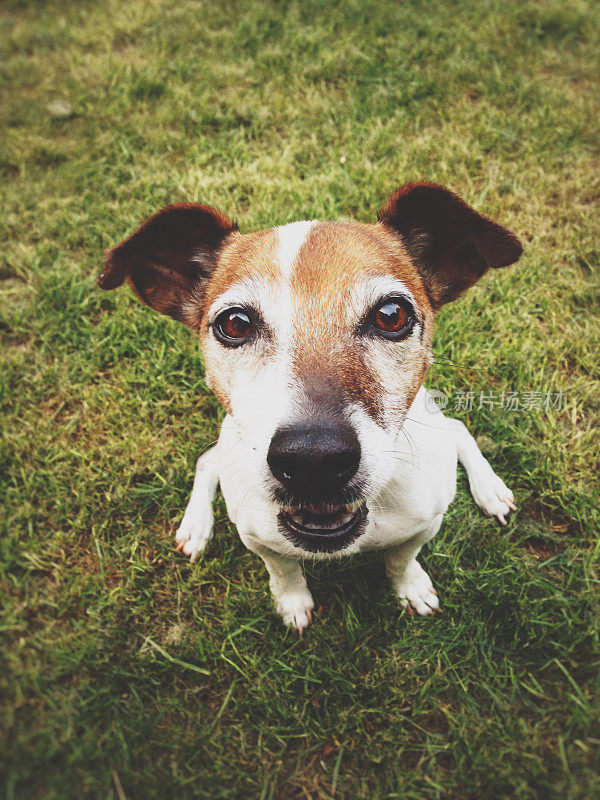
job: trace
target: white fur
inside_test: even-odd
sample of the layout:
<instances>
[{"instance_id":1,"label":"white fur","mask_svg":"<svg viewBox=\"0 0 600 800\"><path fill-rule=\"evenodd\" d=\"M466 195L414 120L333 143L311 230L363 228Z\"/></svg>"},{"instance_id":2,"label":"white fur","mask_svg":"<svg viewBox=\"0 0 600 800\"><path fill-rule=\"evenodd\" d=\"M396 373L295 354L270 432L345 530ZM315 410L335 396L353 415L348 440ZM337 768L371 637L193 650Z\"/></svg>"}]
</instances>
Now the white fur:
<instances>
[{"instance_id":1,"label":"white fur","mask_svg":"<svg viewBox=\"0 0 600 800\"><path fill-rule=\"evenodd\" d=\"M486 514L496 515L504 525L509 511L515 507L513 495L493 471L462 423L446 418L421 388L408 408L421 365L430 363L429 339L422 341L420 321L406 339L393 345L373 337L363 343L363 354L370 372L377 376L382 402L382 418L377 421L358 403L345 409L361 445L360 471L368 512L366 530L344 549L331 553L308 553L281 534L277 517L281 509L271 498L274 479L266 463L269 444L278 427L301 417L307 407L301 380L293 373L293 353L300 333L291 285L298 254L309 235L314 222L299 222L278 228L277 265L280 279L262 283L246 279L226 290L209 309L209 321L233 305L253 306L259 313L269 333L246 346L226 349L210 333L204 346L208 377L215 377L230 402L231 413L225 418L217 444L199 459L191 498L177 533L177 547L195 560L212 535L212 500L219 483L229 515L245 545L263 559L270 576L271 592L283 621L301 631L310 623L313 602L300 565L303 558L329 559L373 549L385 550L387 571L400 602L421 614L431 614L440 607L433 585L416 559L421 547L437 533L444 514L455 495L457 460L465 467L474 499ZM357 322L379 300L397 293L414 300L406 285L392 276L367 276L353 287L344 322L340 326L341 339L354 336Z\"/></svg>"},{"instance_id":2,"label":"white fur","mask_svg":"<svg viewBox=\"0 0 600 800\"><path fill-rule=\"evenodd\" d=\"M177 549L190 556L192 562L196 560L198 556L212 537L214 520L212 504L219 480L218 450L212 448L199 457L196 464L196 473L191 496L183 518L176 534Z\"/></svg>"},{"instance_id":3,"label":"white fur","mask_svg":"<svg viewBox=\"0 0 600 800\"><path fill-rule=\"evenodd\" d=\"M279 265L283 276L288 279L290 278L294 264L300 249L307 239L311 229L315 223L314 221L299 221L280 226L276 229L278 234L279 244Z\"/></svg>"},{"instance_id":4,"label":"white fur","mask_svg":"<svg viewBox=\"0 0 600 800\"><path fill-rule=\"evenodd\" d=\"M368 500L369 515L367 530L346 549L332 554L307 554L279 534L277 523L278 508L256 493L252 478L252 466L240 458L240 432L231 415L225 418L217 445L199 460L192 496L176 538L183 551L196 558L209 539L212 522L208 499L214 492L218 475L229 515L245 545L263 558L271 578L271 588L278 611L286 623L302 631L310 621L313 603L299 564L303 558L329 559L373 549L383 549L386 554L386 567L399 601L421 614L430 614L439 609L439 601L430 579L415 559L421 547L438 532L444 513L455 496L457 459L465 466L475 500L485 513L496 515L502 523L510 509L515 508L513 495L493 471L462 423L447 418L427 400L427 391L422 387L408 412L402 434L382 460L383 466L372 480L381 484L379 492ZM383 446L384 438L373 429L370 434L382 438L374 446Z\"/></svg>"},{"instance_id":5,"label":"white fur","mask_svg":"<svg viewBox=\"0 0 600 800\"><path fill-rule=\"evenodd\" d=\"M353 287L353 306L360 315L370 309L377 301L386 297L394 295L407 297L414 303L414 296L404 282L390 275L379 275L370 277Z\"/></svg>"}]
</instances>

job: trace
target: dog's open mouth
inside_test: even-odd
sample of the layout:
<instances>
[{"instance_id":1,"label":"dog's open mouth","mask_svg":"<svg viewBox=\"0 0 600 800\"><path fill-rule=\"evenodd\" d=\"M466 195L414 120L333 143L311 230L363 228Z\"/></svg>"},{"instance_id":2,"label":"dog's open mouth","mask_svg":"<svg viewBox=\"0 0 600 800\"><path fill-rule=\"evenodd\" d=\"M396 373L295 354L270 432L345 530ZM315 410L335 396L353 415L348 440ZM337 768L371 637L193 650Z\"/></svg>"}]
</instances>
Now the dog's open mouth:
<instances>
[{"instance_id":1,"label":"dog's open mouth","mask_svg":"<svg viewBox=\"0 0 600 800\"><path fill-rule=\"evenodd\" d=\"M352 542L364 531L367 510L363 501L337 506L323 503L307 504L300 506L284 507L278 517L283 534L298 547L311 552L333 552L348 546Z\"/></svg>"}]
</instances>

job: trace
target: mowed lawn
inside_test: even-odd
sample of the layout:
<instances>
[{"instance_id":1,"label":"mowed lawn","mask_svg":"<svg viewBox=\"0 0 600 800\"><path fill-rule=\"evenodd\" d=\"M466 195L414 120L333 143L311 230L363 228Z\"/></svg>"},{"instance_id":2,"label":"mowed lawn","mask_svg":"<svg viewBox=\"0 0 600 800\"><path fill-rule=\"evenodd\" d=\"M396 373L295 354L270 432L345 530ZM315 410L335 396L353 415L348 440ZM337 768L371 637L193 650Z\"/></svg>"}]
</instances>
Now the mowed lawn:
<instances>
[{"instance_id":1,"label":"mowed lawn","mask_svg":"<svg viewBox=\"0 0 600 800\"><path fill-rule=\"evenodd\" d=\"M599 390L600 6L592 0L455 2L172 2L34 2L6 0L0 9L0 273L1 399L0 636L0 799L260 798L264 800L600 798L598 671ZM519 509L505 529L477 511L461 472L457 498L422 559L438 588L444 613L434 618L410 617L393 598L377 554L327 566L305 565L318 610L302 640L282 626L271 606L265 568L241 544L219 498L216 504L216 537L194 566L174 550L173 534L188 500L196 456L216 438L223 412L204 384L202 359L192 333L138 304L128 291L104 293L94 287L105 249L130 233L143 218L167 203L188 200L211 204L237 219L243 232L305 218L372 220L387 196L402 182L421 179L440 181L518 233L526 248L517 266L487 276L467 296L441 311L429 384L449 396L448 412L465 420L495 468L515 492ZM503 391L518 398L519 408L499 408Z\"/></svg>"}]
</instances>

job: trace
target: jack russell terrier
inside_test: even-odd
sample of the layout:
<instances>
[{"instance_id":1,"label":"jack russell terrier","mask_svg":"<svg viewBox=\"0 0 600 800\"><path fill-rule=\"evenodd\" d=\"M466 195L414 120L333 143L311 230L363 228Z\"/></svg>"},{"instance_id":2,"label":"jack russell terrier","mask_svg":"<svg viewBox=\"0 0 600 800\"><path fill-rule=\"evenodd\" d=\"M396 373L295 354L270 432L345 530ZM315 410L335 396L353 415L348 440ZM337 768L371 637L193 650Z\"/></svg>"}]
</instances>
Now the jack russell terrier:
<instances>
[{"instance_id":1,"label":"jack russell terrier","mask_svg":"<svg viewBox=\"0 0 600 800\"><path fill-rule=\"evenodd\" d=\"M476 212L448 189L429 183L414 183L401 186L381 209L376 223L302 221L242 235L236 224L214 208L195 204L169 206L147 220L135 233L107 253L106 265L97 282L102 289L114 289L127 280L140 301L198 331L210 386L227 412L217 444L199 457L191 497L176 536L177 547L195 561L213 534L213 498L219 483L231 519L246 547L261 556L269 573L271 590L283 621L301 632L310 623L313 603L301 566L303 558L330 559L374 549L384 550L387 571L401 604L425 615L439 610L437 592L415 556L439 530L444 513L455 496L457 459L465 467L475 503L502 523L514 505L513 494L493 471L464 425L441 414L422 384L432 358L434 315L442 305L455 299L491 268L507 267L519 259L523 248L514 233Z\"/></svg>"}]
</instances>

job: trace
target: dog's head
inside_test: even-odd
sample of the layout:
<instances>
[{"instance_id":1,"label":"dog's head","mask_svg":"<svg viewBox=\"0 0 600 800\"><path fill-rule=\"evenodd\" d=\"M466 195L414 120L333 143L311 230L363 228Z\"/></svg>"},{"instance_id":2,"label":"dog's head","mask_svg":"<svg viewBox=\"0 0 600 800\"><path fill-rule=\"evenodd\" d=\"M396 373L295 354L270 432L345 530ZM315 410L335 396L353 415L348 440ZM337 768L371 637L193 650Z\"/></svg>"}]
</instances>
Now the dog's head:
<instances>
[{"instance_id":1,"label":"dog's head","mask_svg":"<svg viewBox=\"0 0 600 800\"><path fill-rule=\"evenodd\" d=\"M509 266L521 256L521 244L510 231L474 211L453 193L435 184L419 183L400 187L382 209L375 224L336 222L299 222L255 233L241 234L233 222L216 210L200 205L171 206L148 219L132 236L107 253L107 263L99 279L100 287L111 290L127 280L139 298L149 306L182 322L199 332L210 385L241 431L239 453L255 492L274 505L282 535L306 552L331 552L345 549L364 531L368 505L388 483L395 468L393 450L407 413L430 364L435 311L456 298L489 269Z\"/></svg>"}]
</instances>

